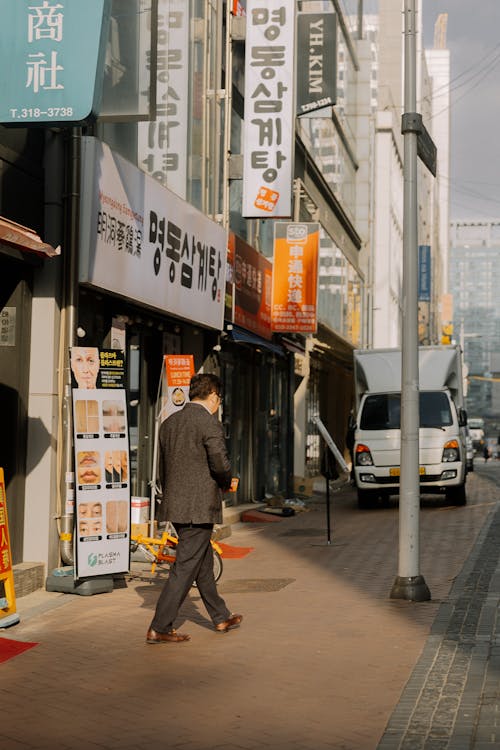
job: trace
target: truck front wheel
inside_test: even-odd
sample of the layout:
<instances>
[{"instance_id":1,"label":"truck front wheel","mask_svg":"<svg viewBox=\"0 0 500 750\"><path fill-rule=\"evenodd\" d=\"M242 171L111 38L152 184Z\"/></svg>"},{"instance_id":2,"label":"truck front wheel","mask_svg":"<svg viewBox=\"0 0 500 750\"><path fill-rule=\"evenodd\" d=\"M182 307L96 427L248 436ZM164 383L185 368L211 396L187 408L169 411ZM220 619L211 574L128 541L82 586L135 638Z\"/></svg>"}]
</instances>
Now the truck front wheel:
<instances>
[{"instance_id":1,"label":"truck front wheel","mask_svg":"<svg viewBox=\"0 0 500 750\"><path fill-rule=\"evenodd\" d=\"M446 491L446 500L450 503L457 506L462 506L466 505L467 500L465 487L465 483L460 485L448 488Z\"/></svg>"}]
</instances>

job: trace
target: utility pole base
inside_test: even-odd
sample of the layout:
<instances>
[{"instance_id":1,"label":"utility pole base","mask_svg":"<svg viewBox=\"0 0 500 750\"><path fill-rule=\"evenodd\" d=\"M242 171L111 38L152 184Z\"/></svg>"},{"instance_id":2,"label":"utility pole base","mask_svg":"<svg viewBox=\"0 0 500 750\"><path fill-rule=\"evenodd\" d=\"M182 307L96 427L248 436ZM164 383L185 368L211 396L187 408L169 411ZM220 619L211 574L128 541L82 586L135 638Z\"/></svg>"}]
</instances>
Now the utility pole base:
<instances>
[{"instance_id":1,"label":"utility pole base","mask_svg":"<svg viewBox=\"0 0 500 750\"><path fill-rule=\"evenodd\" d=\"M390 595L390 599L404 599L410 601L428 601L432 598L430 592L422 575L417 576L409 577L402 577L398 576L395 580Z\"/></svg>"}]
</instances>

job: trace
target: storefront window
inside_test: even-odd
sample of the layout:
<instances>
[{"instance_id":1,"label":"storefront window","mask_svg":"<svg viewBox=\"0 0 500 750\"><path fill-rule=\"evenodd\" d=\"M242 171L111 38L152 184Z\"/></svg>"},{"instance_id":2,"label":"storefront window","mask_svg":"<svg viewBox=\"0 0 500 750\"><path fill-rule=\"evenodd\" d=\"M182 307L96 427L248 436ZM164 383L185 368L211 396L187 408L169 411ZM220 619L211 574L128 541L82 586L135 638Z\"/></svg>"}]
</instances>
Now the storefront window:
<instances>
[{"instance_id":1,"label":"storefront window","mask_svg":"<svg viewBox=\"0 0 500 750\"><path fill-rule=\"evenodd\" d=\"M352 219L354 215L355 205L355 167L339 134L331 118L312 118L304 117L299 120L300 135L309 152L321 170L333 193L339 197L344 208Z\"/></svg>"},{"instance_id":2,"label":"storefront window","mask_svg":"<svg viewBox=\"0 0 500 750\"><path fill-rule=\"evenodd\" d=\"M320 232L319 288L318 299L318 319L332 330L338 333L349 341L355 346L359 346L361 339L361 279L355 268L349 263L339 248L321 227Z\"/></svg>"}]
</instances>

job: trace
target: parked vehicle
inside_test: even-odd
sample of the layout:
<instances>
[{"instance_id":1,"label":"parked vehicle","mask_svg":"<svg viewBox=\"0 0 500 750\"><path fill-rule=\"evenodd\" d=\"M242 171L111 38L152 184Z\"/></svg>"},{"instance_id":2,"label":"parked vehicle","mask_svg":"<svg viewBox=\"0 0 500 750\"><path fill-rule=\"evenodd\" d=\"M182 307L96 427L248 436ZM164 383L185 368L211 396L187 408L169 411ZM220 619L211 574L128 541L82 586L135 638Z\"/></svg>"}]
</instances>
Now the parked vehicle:
<instances>
[{"instance_id":1,"label":"parked vehicle","mask_svg":"<svg viewBox=\"0 0 500 750\"><path fill-rule=\"evenodd\" d=\"M381 497L399 493L401 431L400 426L401 398L401 349L376 349L372 350L354 350L355 393L357 410L354 451L354 473L360 507L368 507ZM457 505L466 504L466 413L463 407L463 384L461 351L459 346L429 346L419 348L419 390L420 422L419 437L420 481L422 493L445 493L448 500Z\"/></svg>"},{"instance_id":2,"label":"parked vehicle","mask_svg":"<svg viewBox=\"0 0 500 750\"><path fill-rule=\"evenodd\" d=\"M475 452L474 450L472 437L471 437L468 425L465 429L466 431L466 471L470 472L474 471L474 456Z\"/></svg>"},{"instance_id":3,"label":"parked vehicle","mask_svg":"<svg viewBox=\"0 0 500 750\"><path fill-rule=\"evenodd\" d=\"M474 451L481 452L484 443L485 437L484 426L484 419L477 417L469 417L468 420L468 425L470 433L472 440Z\"/></svg>"}]
</instances>

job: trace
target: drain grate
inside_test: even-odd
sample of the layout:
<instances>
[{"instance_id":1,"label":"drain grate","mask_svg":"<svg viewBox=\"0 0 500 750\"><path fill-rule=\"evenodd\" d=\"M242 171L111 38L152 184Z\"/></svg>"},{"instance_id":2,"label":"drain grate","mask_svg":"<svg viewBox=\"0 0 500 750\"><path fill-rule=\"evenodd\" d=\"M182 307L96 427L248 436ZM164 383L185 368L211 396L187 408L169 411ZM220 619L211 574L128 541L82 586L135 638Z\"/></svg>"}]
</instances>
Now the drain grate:
<instances>
[{"instance_id":1,"label":"drain grate","mask_svg":"<svg viewBox=\"0 0 500 750\"><path fill-rule=\"evenodd\" d=\"M284 588L296 580L293 578L266 578L264 579L238 579L223 581L218 584L218 589L221 594L264 592L275 592Z\"/></svg>"}]
</instances>

